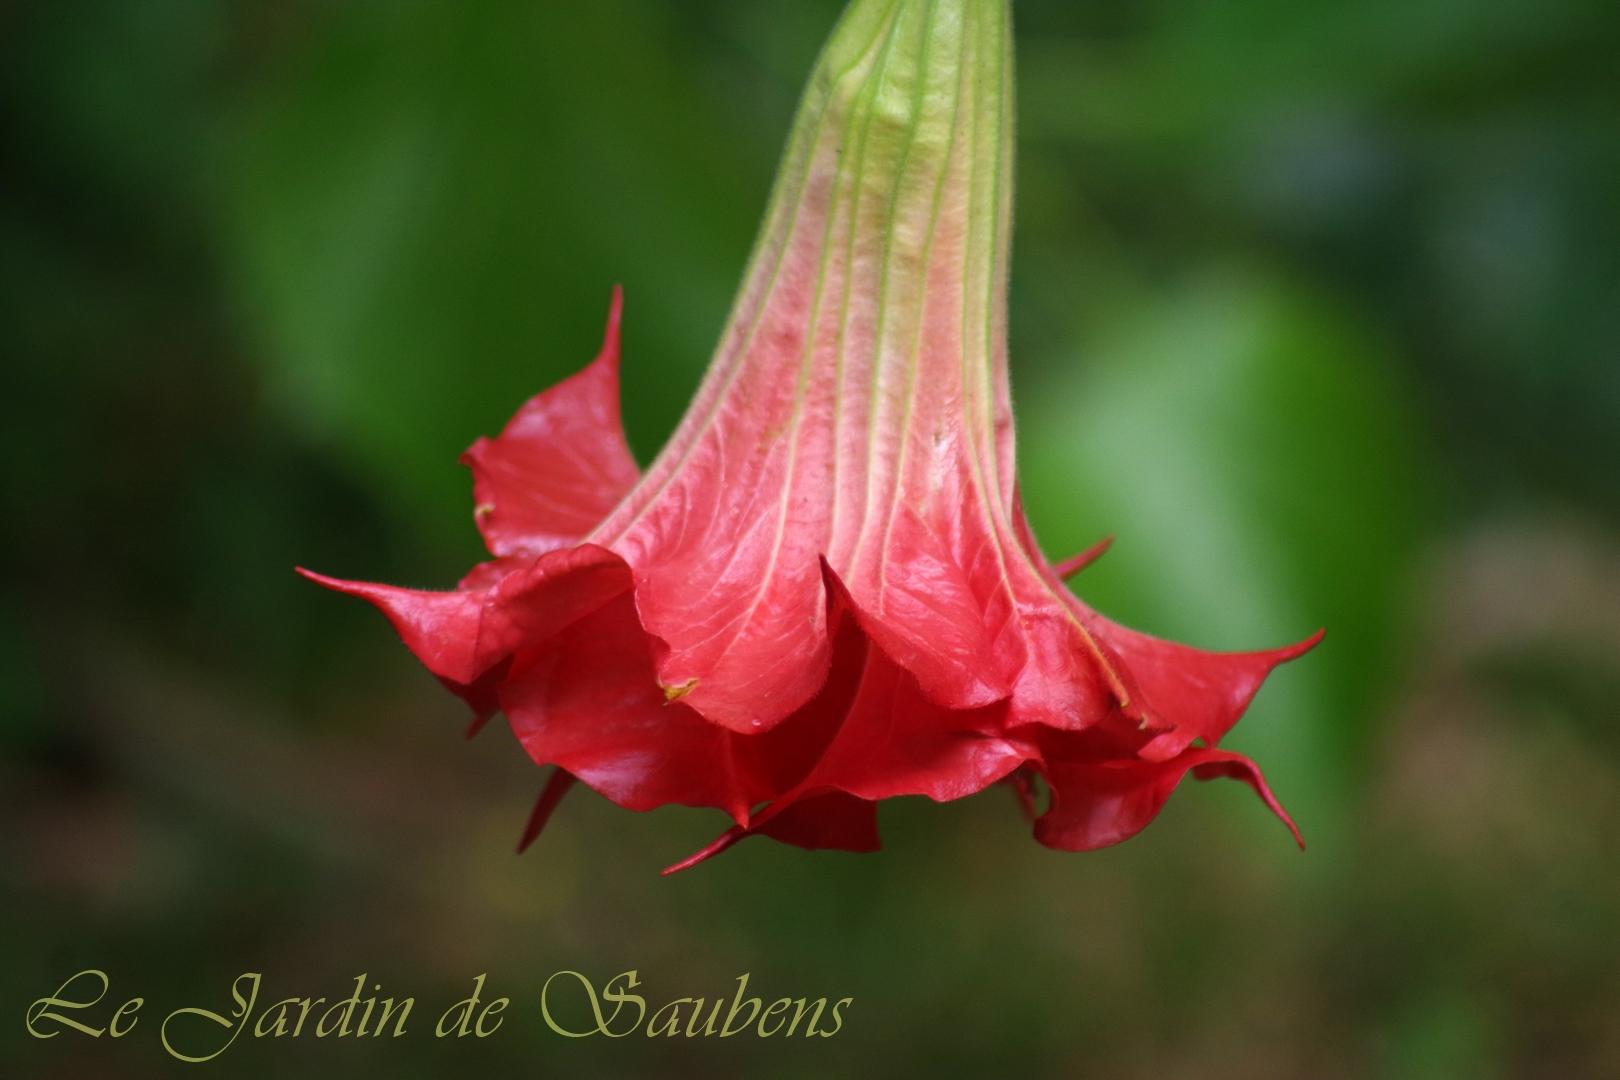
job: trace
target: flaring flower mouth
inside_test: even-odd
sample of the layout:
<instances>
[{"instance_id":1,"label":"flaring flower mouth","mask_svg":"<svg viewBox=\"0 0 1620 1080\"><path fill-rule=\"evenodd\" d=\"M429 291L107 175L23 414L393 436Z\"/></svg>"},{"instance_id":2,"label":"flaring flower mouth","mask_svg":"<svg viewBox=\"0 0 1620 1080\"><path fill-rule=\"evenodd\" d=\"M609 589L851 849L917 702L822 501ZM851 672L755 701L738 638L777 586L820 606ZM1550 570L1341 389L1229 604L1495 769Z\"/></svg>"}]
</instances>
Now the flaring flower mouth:
<instances>
[{"instance_id":1,"label":"flaring flower mouth","mask_svg":"<svg viewBox=\"0 0 1620 1080\"><path fill-rule=\"evenodd\" d=\"M689 411L651 467L639 474L622 433L618 404L621 296L615 289L601 352L585 369L526 403L496 438L478 440L462 458L474 473L474 518L492 555L447 593L308 577L380 607L419 660L483 719L500 711L535 762L555 767L523 837L529 842L575 779L632 811L673 803L722 809L734 825L672 870L692 865L755 833L808 848L876 849L876 803L906 794L950 801L1005 782L1026 806L1041 844L1076 851L1117 843L1145 827L1185 775L1243 779L1293 829L1251 760L1218 747L1274 666L1308 651L1322 635L1279 650L1215 654L1151 637L1108 621L1064 586L1107 545L1053 566L1037 548L1018 499L1005 335L1012 140L1010 30L1006 0L854 0L824 51L800 109L760 239L717 353Z\"/></svg>"}]
</instances>

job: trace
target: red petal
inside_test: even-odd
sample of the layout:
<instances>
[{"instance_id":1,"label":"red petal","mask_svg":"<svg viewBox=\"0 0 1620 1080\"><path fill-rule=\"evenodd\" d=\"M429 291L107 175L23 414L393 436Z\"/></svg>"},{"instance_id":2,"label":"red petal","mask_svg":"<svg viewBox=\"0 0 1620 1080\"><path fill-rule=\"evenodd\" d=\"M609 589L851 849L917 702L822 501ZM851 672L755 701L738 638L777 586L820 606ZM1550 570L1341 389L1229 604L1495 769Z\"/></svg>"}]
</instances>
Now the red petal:
<instances>
[{"instance_id":1,"label":"red petal","mask_svg":"<svg viewBox=\"0 0 1620 1080\"><path fill-rule=\"evenodd\" d=\"M818 559L829 543L835 490L865 485L866 471L835 477L833 418L845 396L834 374L837 357L857 348L849 342L867 334L872 298L864 289L852 289L848 340L840 319L824 318L811 328L808 314L819 298L843 293L847 266L823 259L826 230L816 211L784 237L771 262L779 269L746 283L736 311L746 322L729 328L685 418L636 488L601 527L594 538L624 555L637 574L637 606L643 625L663 643L656 665L666 691L714 722L740 732L769 731L814 697L826 677L832 657ZM824 210L837 200L831 171L805 194ZM783 376L802 369L812 373L808 379Z\"/></svg>"},{"instance_id":2,"label":"red petal","mask_svg":"<svg viewBox=\"0 0 1620 1080\"><path fill-rule=\"evenodd\" d=\"M877 828L875 803L839 792L825 792L792 803L763 823L751 828L734 826L697 851L661 871L666 876L691 868L714 857L751 835L762 835L809 850L840 850L856 852L872 852L882 848Z\"/></svg>"},{"instance_id":3,"label":"red petal","mask_svg":"<svg viewBox=\"0 0 1620 1080\"><path fill-rule=\"evenodd\" d=\"M835 661L821 692L787 722L768 732L740 735L710 722L681 701L669 701L655 677L653 655L656 642L639 623L629 595L621 595L537 647L525 650L506 674L499 701L520 741L537 762L558 764L613 801L632 810L645 810L668 803L719 808L741 823L748 820L750 808L798 782L821 755L832 730L846 712L859 678L863 644L854 633L841 633L834 649Z\"/></svg>"},{"instance_id":4,"label":"red petal","mask_svg":"<svg viewBox=\"0 0 1620 1080\"><path fill-rule=\"evenodd\" d=\"M930 699L911 670L898 664L877 641L867 650L859 684L846 714L823 754L800 786L800 791L839 790L868 800L903 795L920 795L945 802L972 794L999 780L1038 753L1029 741L1005 736L1006 702L997 702L975 709L948 708ZM860 614L838 575L824 563L823 572L836 609ZM875 624L864 616L857 621L863 631Z\"/></svg>"},{"instance_id":5,"label":"red petal","mask_svg":"<svg viewBox=\"0 0 1620 1080\"><path fill-rule=\"evenodd\" d=\"M721 852L743 837L757 833L803 847L865 851L878 849L874 804L884 798L921 795L942 802L969 796L1002 779L1039 754L1031 742L1002 735L1005 702L966 711L937 705L924 694L916 678L874 643L865 649L858 683L843 710L835 732L804 779L754 816L752 825L737 827L665 872L685 869ZM858 624L845 613L854 610L847 593L831 568L824 568L843 642ZM791 722L776 730L791 730Z\"/></svg>"},{"instance_id":6,"label":"red petal","mask_svg":"<svg viewBox=\"0 0 1620 1080\"><path fill-rule=\"evenodd\" d=\"M366 600L382 611L419 661L482 716L496 710L495 688L516 649L543 640L631 587L629 573L620 558L601 548L586 544L577 548L550 552L532 559L514 559L485 564L465 580L473 586L450 591L428 591L336 579L299 568L298 573L332 590Z\"/></svg>"},{"instance_id":7,"label":"red petal","mask_svg":"<svg viewBox=\"0 0 1620 1080\"><path fill-rule=\"evenodd\" d=\"M496 439L480 438L461 457L474 475L475 519L490 551L495 555L536 554L577 542L599 523L633 485L639 473L622 431L619 401L619 327L623 293L615 287L602 347L597 357L581 371L526 402Z\"/></svg>"},{"instance_id":8,"label":"red petal","mask_svg":"<svg viewBox=\"0 0 1620 1080\"><path fill-rule=\"evenodd\" d=\"M956 710L979 708L1002 700L1009 703L1008 725L1035 724L1078 729L1094 723L1131 696L1127 673L1098 646L1069 602L1072 598L1056 579L1046 580L1047 568L1001 540L976 506L938 498L919 508L903 505L896 513L880 574L868 574L860 589L851 583L848 604L874 642L913 676L929 701Z\"/></svg>"},{"instance_id":9,"label":"red petal","mask_svg":"<svg viewBox=\"0 0 1620 1080\"><path fill-rule=\"evenodd\" d=\"M629 595L622 596L582 619L542 648L530 651L501 686L500 703L518 739L536 762L558 765L615 803L638 812L670 803L720 808L738 821L746 821L751 806L773 794L751 741L710 723L681 703L668 703L656 682L648 637L637 620Z\"/></svg>"},{"instance_id":10,"label":"red petal","mask_svg":"<svg viewBox=\"0 0 1620 1080\"><path fill-rule=\"evenodd\" d=\"M496 712L495 687L499 672L490 671L493 661L481 654L477 642L486 598L482 592L436 592L336 579L297 567L299 574L329 589L366 600L384 613L408 648L451 691L464 699L480 719Z\"/></svg>"},{"instance_id":11,"label":"red petal","mask_svg":"<svg viewBox=\"0 0 1620 1080\"><path fill-rule=\"evenodd\" d=\"M693 867L723 852L748 835L747 831L741 826L734 826L697 851L662 870L662 876L668 876Z\"/></svg>"},{"instance_id":12,"label":"red petal","mask_svg":"<svg viewBox=\"0 0 1620 1080\"><path fill-rule=\"evenodd\" d=\"M934 704L923 695L914 677L873 647L855 702L824 754L801 785L800 792L837 790L868 800L919 794L942 803L974 794L1000 779L1037 754L1031 743L995 734L1006 708L997 704L977 710L949 710Z\"/></svg>"},{"instance_id":13,"label":"red petal","mask_svg":"<svg viewBox=\"0 0 1620 1080\"><path fill-rule=\"evenodd\" d=\"M880 849L881 843L877 827L876 804L871 801L834 791L805 799L792 805L755 831L779 841L812 850L830 849L858 852L872 852Z\"/></svg>"},{"instance_id":14,"label":"red petal","mask_svg":"<svg viewBox=\"0 0 1620 1080\"><path fill-rule=\"evenodd\" d=\"M812 698L826 681L831 659L824 598L814 549L803 548L804 537L785 537L777 530L775 512L763 509L726 519L734 531L728 537L710 536L705 525L693 531L702 540L653 561L639 560L634 545L616 544L638 568L636 599L641 621L660 642L657 659L658 680L671 700L678 700L725 728L749 735L772 729Z\"/></svg>"},{"instance_id":15,"label":"red petal","mask_svg":"<svg viewBox=\"0 0 1620 1080\"><path fill-rule=\"evenodd\" d=\"M911 505L903 505L897 508L879 569L860 592L871 608L850 598L850 589L844 589L844 603L856 614L871 639L918 680L929 698L954 708L976 708L1006 698L1012 688L1004 673L1016 667L1023 653L1012 599L1004 588L993 548L981 539L969 542L978 558L960 556L961 539L948 537L949 519L963 512L957 508L939 508L931 521Z\"/></svg>"},{"instance_id":16,"label":"red petal","mask_svg":"<svg viewBox=\"0 0 1620 1080\"><path fill-rule=\"evenodd\" d=\"M554 769L536 801L517 846L517 853L521 854L538 838L558 804L575 783L575 777L563 769Z\"/></svg>"},{"instance_id":17,"label":"red petal","mask_svg":"<svg viewBox=\"0 0 1620 1080\"><path fill-rule=\"evenodd\" d=\"M1048 763L1045 772L1052 790L1052 803L1035 825L1035 839L1050 847L1074 851L1097 849L1127 840L1148 825L1158 814L1172 792L1190 769L1200 779L1223 776L1241 780L1253 788L1271 810L1285 823L1303 848L1297 828L1269 790L1257 765L1242 755L1214 749L1191 749L1167 761L1151 762L1126 760L1101 763Z\"/></svg>"},{"instance_id":18,"label":"red petal","mask_svg":"<svg viewBox=\"0 0 1620 1080\"><path fill-rule=\"evenodd\" d=\"M1094 634L1119 656L1132 675L1146 714L1173 727L1146 743L1139 755L1147 760L1164 761L1174 757L1199 738L1214 747L1240 719L1269 673L1278 665L1305 654L1323 638L1323 631L1288 647L1250 652L1208 652L1134 631L1093 613L1090 621Z\"/></svg>"}]
</instances>

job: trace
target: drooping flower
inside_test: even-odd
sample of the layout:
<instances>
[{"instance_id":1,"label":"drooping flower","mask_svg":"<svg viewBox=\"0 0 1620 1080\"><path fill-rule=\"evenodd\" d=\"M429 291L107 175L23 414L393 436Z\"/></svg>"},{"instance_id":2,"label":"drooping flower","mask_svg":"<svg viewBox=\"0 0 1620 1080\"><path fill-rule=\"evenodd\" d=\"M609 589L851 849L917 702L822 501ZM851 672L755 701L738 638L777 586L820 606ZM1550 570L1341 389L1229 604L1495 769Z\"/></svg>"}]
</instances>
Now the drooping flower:
<instances>
[{"instance_id":1,"label":"drooping flower","mask_svg":"<svg viewBox=\"0 0 1620 1080\"><path fill-rule=\"evenodd\" d=\"M1062 584L1106 545L1055 566L1042 555L1027 526L1017 492L1005 332L1013 137L1009 0L853 0L821 56L802 101L756 249L712 363L682 423L643 475L622 437L618 408L620 295L615 290L602 351L587 368L525 404L497 438L479 440L463 455L474 476L475 519L493 556L446 593L309 577L381 608L415 656L483 719L500 711L535 762L555 767L524 836L528 843L575 779L628 810L672 803L722 809L734 825L676 870L756 833L808 848L876 849L876 803L902 795L952 801L1005 781L1024 801L1041 844L1076 851L1117 843L1145 827L1185 775L1242 779L1293 829L1251 760L1218 747L1272 668L1316 643L1249 653L1209 653L1126 629L1088 608Z\"/></svg>"}]
</instances>

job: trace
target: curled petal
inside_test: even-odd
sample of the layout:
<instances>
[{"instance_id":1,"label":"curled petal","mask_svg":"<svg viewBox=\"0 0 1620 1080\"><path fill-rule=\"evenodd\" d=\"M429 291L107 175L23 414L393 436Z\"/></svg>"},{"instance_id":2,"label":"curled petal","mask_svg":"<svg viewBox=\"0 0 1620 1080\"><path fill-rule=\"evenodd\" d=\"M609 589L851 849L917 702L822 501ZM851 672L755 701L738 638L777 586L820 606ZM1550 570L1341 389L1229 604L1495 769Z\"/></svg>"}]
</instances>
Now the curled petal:
<instances>
[{"instance_id":1,"label":"curled petal","mask_svg":"<svg viewBox=\"0 0 1620 1080\"><path fill-rule=\"evenodd\" d=\"M896 510L883 565L875 580L857 582L865 605L851 599L849 589L843 589L843 602L860 620L868 635L919 681L930 699L954 708L977 708L1007 697L1012 685L1003 673L1019 657L1022 644L1006 633L1013 618L1010 601L993 583L1000 577L994 565L974 565L959 556L941 530L909 505ZM993 553L981 543L982 556L993 561Z\"/></svg>"},{"instance_id":2,"label":"curled petal","mask_svg":"<svg viewBox=\"0 0 1620 1080\"><path fill-rule=\"evenodd\" d=\"M1171 759L1199 739L1213 748L1239 720L1273 668L1301 656L1323 639L1322 630L1293 645L1277 649L1246 652L1209 652L1137 632L1094 614L1093 631L1130 668L1147 713L1171 726L1146 744L1139 753L1145 759L1159 761Z\"/></svg>"},{"instance_id":3,"label":"curled petal","mask_svg":"<svg viewBox=\"0 0 1620 1080\"><path fill-rule=\"evenodd\" d=\"M749 822L751 808L797 783L823 754L832 730L847 711L859 678L860 642L848 633L840 634L833 663L820 691L785 723L767 731L740 735L708 720L681 700L670 701L655 678L655 641L640 624L628 593L571 624L541 647L527 650L506 674L498 700L520 742L536 762L560 766L621 807L641 811L667 804L718 807L740 824Z\"/></svg>"},{"instance_id":4,"label":"curled petal","mask_svg":"<svg viewBox=\"0 0 1620 1080\"><path fill-rule=\"evenodd\" d=\"M299 574L333 591L364 599L383 612L417 660L483 717L497 709L496 689L513 654L524 645L542 641L631 587L629 572L617 555L590 544L525 559L497 560L470 574L462 587L452 591L429 591L337 579L299 568Z\"/></svg>"},{"instance_id":5,"label":"curled petal","mask_svg":"<svg viewBox=\"0 0 1620 1080\"><path fill-rule=\"evenodd\" d=\"M1245 781L1287 826L1303 849L1303 841L1293 822L1274 797L1255 763L1240 754L1209 748L1193 748L1165 761L1114 760L1099 762L1049 762L1044 770L1053 794L1049 809L1035 824L1035 839L1050 847L1073 851L1091 850L1123 842L1152 822L1188 771L1201 780L1221 776Z\"/></svg>"},{"instance_id":6,"label":"curled petal","mask_svg":"<svg viewBox=\"0 0 1620 1080\"><path fill-rule=\"evenodd\" d=\"M478 644L485 603L484 591L427 591L332 578L299 567L297 572L310 580L336 592L366 600L386 616L406 646L448 689L468 703L477 718L469 736L498 708L496 696L500 673L495 667L497 661L481 651Z\"/></svg>"},{"instance_id":7,"label":"curled petal","mask_svg":"<svg viewBox=\"0 0 1620 1080\"><path fill-rule=\"evenodd\" d=\"M1032 744L997 733L1005 707L993 705L980 710L947 710L933 704L920 692L915 679L875 648L869 652L866 670L855 703L826 752L799 789L804 792L834 790L872 801L899 796L923 796L941 802L967 797L998 781L1035 755ZM791 794L779 801L792 802Z\"/></svg>"},{"instance_id":8,"label":"curled petal","mask_svg":"<svg viewBox=\"0 0 1620 1080\"><path fill-rule=\"evenodd\" d=\"M728 541L695 545L676 556L650 564L638 580L636 599L641 620L660 643L656 660L657 679L665 695L698 711L709 721L738 733L756 734L774 728L813 697L826 680L831 658L824 599L814 552L782 551L773 515L738 524L741 531Z\"/></svg>"},{"instance_id":9,"label":"curled petal","mask_svg":"<svg viewBox=\"0 0 1620 1080\"><path fill-rule=\"evenodd\" d=\"M639 473L622 431L619 396L619 350L622 292L615 288L602 347L597 357L582 370L524 403L497 438L479 438L461 457L474 475L475 520L492 555L539 554L577 542L595 527L634 484Z\"/></svg>"},{"instance_id":10,"label":"curled petal","mask_svg":"<svg viewBox=\"0 0 1620 1080\"><path fill-rule=\"evenodd\" d=\"M686 868L724 850L747 835L760 834L803 847L862 851L876 849L875 803L885 798L922 795L940 803L969 796L1001 780L1039 754L1033 742L1003 734L1006 702L963 711L939 705L924 694L915 675L896 663L876 642L864 642L858 682L822 752L802 780L755 814L752 823L733 829L671 870ZM858 639L850 631L866 625L851 618L852 604L835 573L824 570L833 599L834 619L842 624L842 654Z\"/></svg>"},{"instance_id":11,"label":"curled petal","mask_svg":"<svg viewBox=\"0 0 1620 1080\"><path fill-rule=\"evenodd\" d=\"M649 642L626 595L586 616L546 646L533 650L510 672L500 691L500 704L521 744L537 762L557 765L609 799L631 810L647 810L670 803L718 807L740 822L746 820L750 807L770 794L754 763L753 749L739 744L737 736L706 721L683 704L666 702L655 681Z\"/></svg>"},{"instance_id":12,"label":"curled petal","mask_svg":"<svg viewBox=\"0 0 1620 1080\"><path fill-rule=\"evenodd\" d=\"M869 800L916 794L942 802L977 793L1037 754L1032 743L1005 734L1007 706L1003 700L975 709L949 708L927 696L914 673L894 660L876 639L866 648L860 681L847 711L820 759L800 786L802 790L837 790ZM837 618L853 622L868 634L876 620L861 617L837 573L824 564L823 570Z\"/></svg>"}]
</instances>

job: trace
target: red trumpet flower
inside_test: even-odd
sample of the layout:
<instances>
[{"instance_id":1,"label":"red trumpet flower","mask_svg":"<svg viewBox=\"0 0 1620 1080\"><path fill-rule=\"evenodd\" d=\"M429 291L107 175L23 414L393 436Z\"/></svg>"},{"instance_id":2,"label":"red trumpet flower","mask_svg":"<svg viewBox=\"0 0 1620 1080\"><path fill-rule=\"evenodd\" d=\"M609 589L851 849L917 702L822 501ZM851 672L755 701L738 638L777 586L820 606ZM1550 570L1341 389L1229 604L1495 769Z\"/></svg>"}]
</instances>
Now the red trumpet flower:
<instances>
[{"instance_id":1,"label":"red trumpet flower","mask_svg":"<svg viewBox=\"0 0 1620 1080\"><path fill-rule=\"evenodd\" d=\"M1208 653L1121 627L1088 608L1062 584L1104 545L1054 568L1035 545L1018 500L1005 336L1012 163L1012 75L1007 0L854 0L819 60L796 121L760 239L717 353L685 418L650 468L639 476L618 420L620 295L615 291L601 354L582 371L525 404L497 439L480 439L463 457L474 473L475 518L493 556L446 593L309 577L380 607L421 662L484 718L499 710L535 762L556 766L525 837L530 840L574 778L632 811L670 803L721 808L735 825L675 869L690 865L755 832L808 848L876 849L876 803L903 794L955 800L1007 780L1033 813L1036 777L1051 790L1033 832L1044 845L1076 851L1116 843L1144 828L1185 774L1243 779L1287 822L1252 761L1217 747L1272 668L1316 643L1253 653Z\"/></svg>"}]
</instances>

